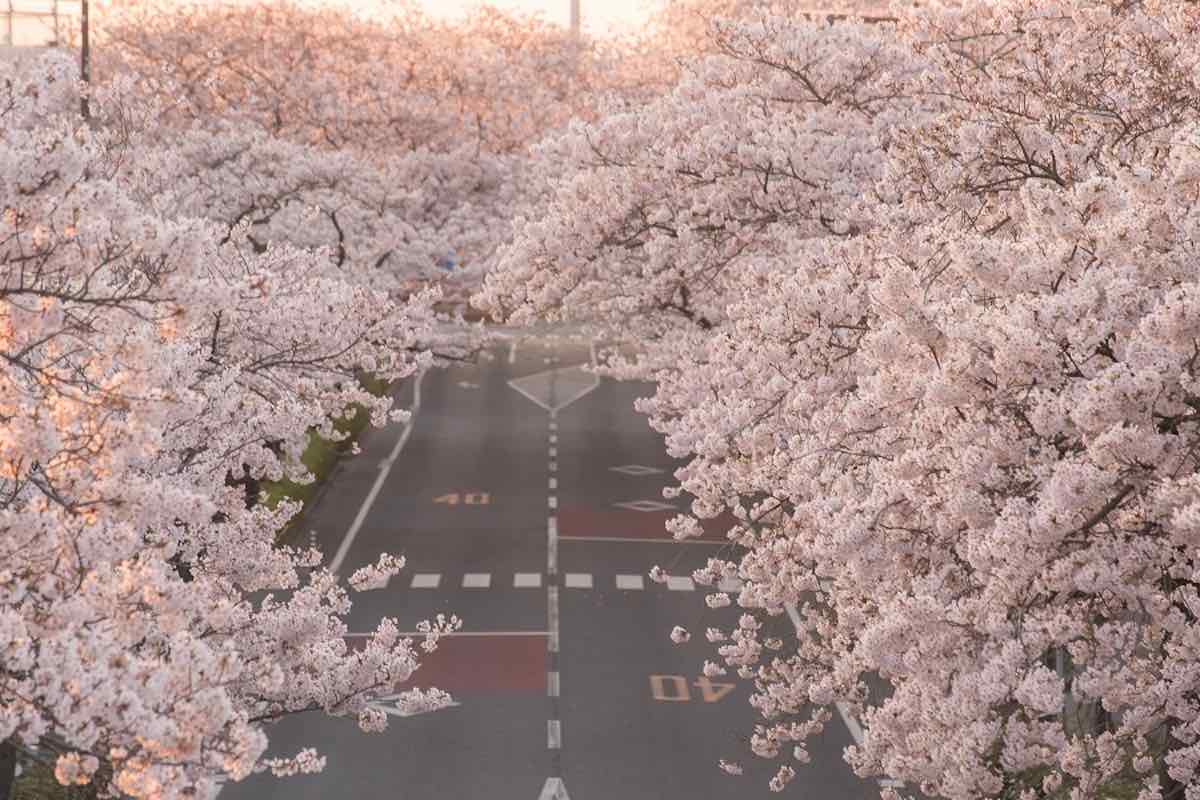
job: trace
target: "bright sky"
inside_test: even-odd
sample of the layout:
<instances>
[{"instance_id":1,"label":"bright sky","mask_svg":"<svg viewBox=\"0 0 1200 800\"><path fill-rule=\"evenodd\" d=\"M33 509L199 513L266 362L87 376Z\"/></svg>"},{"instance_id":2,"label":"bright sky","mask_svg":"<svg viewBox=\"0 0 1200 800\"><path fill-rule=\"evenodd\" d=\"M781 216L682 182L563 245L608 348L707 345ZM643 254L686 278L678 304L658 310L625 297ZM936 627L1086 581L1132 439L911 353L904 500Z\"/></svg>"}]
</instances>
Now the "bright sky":
<instances>
[{"instance_id":1,"label":"bright sky","mask_svg":"<svg viewBox=\"0 0 1200 800\"><path fill-rule=\"evenodd\" d=\"M641 24L659 3L655 0L580 0L582 25L585 29L598 33L614 28L628 28ZM539 13L548 21L568 25L570 0L487 0L487 4L501 8L529 13ZM461 14L473 7L481 4L481 0L417 0L428 12L439 16L452 17Z\"/></svg>"}]
</instances>

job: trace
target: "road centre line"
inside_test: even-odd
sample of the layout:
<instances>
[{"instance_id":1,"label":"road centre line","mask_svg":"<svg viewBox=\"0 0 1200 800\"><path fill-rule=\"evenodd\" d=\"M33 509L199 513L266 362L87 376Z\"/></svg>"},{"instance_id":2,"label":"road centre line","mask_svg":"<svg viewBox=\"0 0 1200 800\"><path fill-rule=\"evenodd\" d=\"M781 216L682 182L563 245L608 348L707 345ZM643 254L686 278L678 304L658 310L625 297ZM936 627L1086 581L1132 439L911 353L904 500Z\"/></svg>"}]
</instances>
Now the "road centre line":
<instances>
[{"instance_id":1,"label":"road centre line","mask_svg":"<svg viewBox=\"0 0 1200 800\"><path fill-rule=\"evenodd\" d=\"M551 433L549 437L549 443L552 444L556 444L557 442L557 435L553 433Z\"/></svg>"},{"instance_id":2,"label":"road centre line","mask_svg":"<svg viewBox=\"0 0 1200 800\"><path fill-rule=\"evenodd\" d=\"M549 471L552 473L557 471L558 465L557 460L551 460L549 463Z\"/></svg>"},{"instance_id":3,"label":"road centre line","mask_svg":"<svg viewBox=\"0 0 1200 800\"><path fill-rule=\"evenodd\" d=\"M552 510L557 509L557 496L551 495L548 499L548 508Z\"/></svg>"},{"instance_id":4,"label":"road centre line","mask_svg":"<svg viewBox=\"0 0 1200 800\"><path fill-rule=\"evenodd\" d=\"M551 584L547 588L548 610L548 625L550 641L549 642L550 652L558 652L559 642L559 629L560 621L559 598L559 589L557 585Z\"/></svg>"},{"instance_id":5,"label":"road centre line","mask_svg":"<svg viewBox=\"0 0 1200 800\"><path fill-rule=\"evenodd\" d=\"M547 676L547 693L549 697L558 697L560 693L560 679L558 671L548 671Z\"/></svg>"},{"instance_id":6,"label":"road centre line","mask_svg":"<svg viewBox=\"0 0 1200 800\"><path fill-rule=\"evenodd\" d=\"M329 565L330 572L334 574L338 572L381 489L401 451L411 435L421 403L421 386L426 373L423 369L417 376L414 387L414 399L409 418L401 435L389 455L379 466L380 471L367 497L364 501Z\"/></svg>"},{"instance_id":7,"label":"road centre line","mask_svg":"<svg viewBox=\"0 0 1200 800\"><path fill-rule=\"evenodd\" d=\"M548 482L550 490L557 490L557 477L550 477Z\"/></svg>"},{"instance_id":8,"label":"road centre line","mask_svg":"<svg viewBox=\"0 0 1200 800\"><path fill-rule=\"evenodd\" d=\"M548 720L548 749L560 749L562 740L561 729L561 724L559 720Z\"/></svg>"},{"instance_id":9,"label":"road centre line","mask_svg":"<svg viewBox=\"0 0 1200 800\"><path fill-rule=\"evenodd\" d=\"M548 554L547 558L548 574L553 577L557 572L558 550L558 540L557 519L555 515L550 515L548 519L547 529L548 543Z\"/></svg>"}]
</instances>

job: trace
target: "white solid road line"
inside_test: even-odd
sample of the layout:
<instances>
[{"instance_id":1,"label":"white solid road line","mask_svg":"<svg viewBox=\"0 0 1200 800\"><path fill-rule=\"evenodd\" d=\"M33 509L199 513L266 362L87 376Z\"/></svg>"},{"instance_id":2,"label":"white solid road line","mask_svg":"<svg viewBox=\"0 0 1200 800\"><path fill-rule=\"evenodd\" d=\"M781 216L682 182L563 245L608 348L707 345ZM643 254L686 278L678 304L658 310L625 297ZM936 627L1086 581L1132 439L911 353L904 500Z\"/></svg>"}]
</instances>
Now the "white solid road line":
<instances>
[{"instance_id":1,"label":"white solid road line","mask_svg":"<svg viewBox=\"0 0 1200 800\"><path fill-rule=\"evenodd\" d=\"M864 740L864 733L861 726L851 713L849 708L844 702L837 702L836 707L839 714L856 744L861 747ZM798 636L807 635L802 631L800 618L795 605L788 603L786 607L787 614L792 622Z\"/></svg>"},{"instance_id":2,"label":"white solid road line","mask_svg":"<svg viewBox=\"0 0 1200 800\"><path fill-rule=\"evenodd\" d=\"M363 524L402 449L410 437L421 402L421 385L426 372L422 371L417 375L414 387L414 399L410 417L402 433L390 454L379 466L380 471L368 495L344 537L342 542L329 566L330 572L337 574L352 544Z\"/></svg>"}]
</instances>

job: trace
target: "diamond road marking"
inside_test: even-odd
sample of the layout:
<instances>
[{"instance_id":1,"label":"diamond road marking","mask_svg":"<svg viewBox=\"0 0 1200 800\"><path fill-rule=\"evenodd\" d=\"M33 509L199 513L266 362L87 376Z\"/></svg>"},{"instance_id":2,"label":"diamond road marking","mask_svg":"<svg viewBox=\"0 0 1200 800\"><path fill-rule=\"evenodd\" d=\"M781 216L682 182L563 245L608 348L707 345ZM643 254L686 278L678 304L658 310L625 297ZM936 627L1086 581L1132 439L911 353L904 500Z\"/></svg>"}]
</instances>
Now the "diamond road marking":
<instances>
[{"instance_id":1,"label":"diamond road marking","mask_svg":"<svg viewBox=\"0 0 1200 800\"><path fill-rule=\"evenodd\" d=\"M418 573L413 576L411 583L411 588L417 589L421 588L436 589L440 583L441 575L437 573L430 574L426 573Z\"/></svg>"},{"instance_id":2,"label":"diamond road marking","mask_svg":"<svg viewBox=\"0 0 1200 800\"><path fill-rule=\"evenodd\" d=\"M648 512L674 510L675 506L655 500L639 500L613 504L615 506L641 512Z\"/></svg>"},{"instance_id":3,"label":"diamond road marking","mask_svg":"<svg viewBox=\"0 0 1200 800\"><path fill-rule=\"evenodd\" d=\"M463 588L489 588L491 581L491 577L490 573L469 573L464 575L462 583Z\"/></svg>"},{"instance_id":4,"label":"diamond road marking","mask_svg":"<svg viewBox=\"0 0 1200 800\"><path fill-rule=\"evenodd\" d=\"M593 588L593 579L591 574L585 573L567 573L565 576L565 585L569 588L589 589Z\"/></svg>"},{"instance_id":5,"label":"diamond road marking","mask_svg":"<svg viewBox=\"0 0 1200 800\"><path fill-rule=\"evenodd\" d=\"M695 587L693 581L690 577L668 577L667 582L668 589L675 591L693 591Z\"/></svg>"},{"instance_id":6,"label":"diamond road marking","mask_svg":"<svg viewBox=\"0 0 1200 800\"><path fill-rule=\"evenodd\" d=\"M540 573L516 573L514 576L514 588L537 588L541 586L541 581L542 577Z\"/></svg>"},{"instance_id":7,"label":"diamond road marking","mask_svg":"<svg viewBox=\"0 0 1200 800\"><path fill-rule=\"evenodd\" d=\"M616 575L616 588L623 590L640 590L644 589L644 578L640 575Z\"/></svg>"},{"instance_id":8,"label":"diamond road marking","mask_svg":"<svg viewBox=\"0 0 1200 800\"><path fill-rule=\"evenodd\" d=\"M652 467L641 465L623 465L625 466L611 467L609 471L613 471L633 476L641 476L653 474L658 474L664 472L664 470Z\"/></svg>"}]
</instances>

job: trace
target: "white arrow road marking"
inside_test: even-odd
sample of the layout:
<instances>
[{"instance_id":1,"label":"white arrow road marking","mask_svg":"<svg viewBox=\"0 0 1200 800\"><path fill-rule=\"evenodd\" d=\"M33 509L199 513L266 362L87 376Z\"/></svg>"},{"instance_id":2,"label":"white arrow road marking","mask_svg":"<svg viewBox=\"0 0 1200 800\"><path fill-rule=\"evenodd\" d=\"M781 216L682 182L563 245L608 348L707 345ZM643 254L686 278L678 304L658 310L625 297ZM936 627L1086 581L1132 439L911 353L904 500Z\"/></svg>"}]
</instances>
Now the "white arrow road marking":
<instances>
[{"instance_id":1,"label":"white arrow road marking","mask_svg":"<svg viewBox=\"0 0 1200 800\"><path fill-rule=\"evenodd\" d=\"M570 800L568 793L561 778L556 777L547 779L539 796L538 800Z\"/></svg>"}]
</instances>

